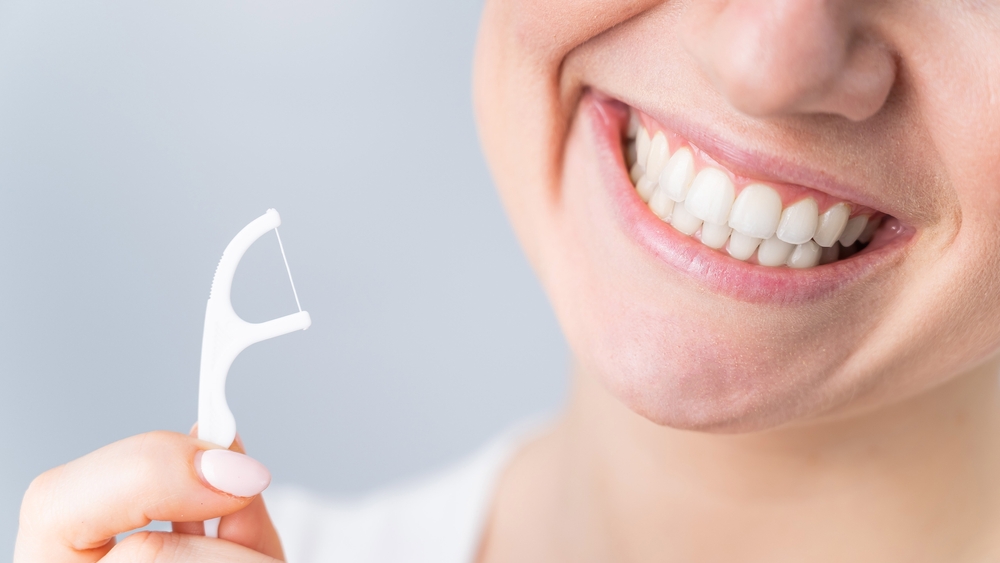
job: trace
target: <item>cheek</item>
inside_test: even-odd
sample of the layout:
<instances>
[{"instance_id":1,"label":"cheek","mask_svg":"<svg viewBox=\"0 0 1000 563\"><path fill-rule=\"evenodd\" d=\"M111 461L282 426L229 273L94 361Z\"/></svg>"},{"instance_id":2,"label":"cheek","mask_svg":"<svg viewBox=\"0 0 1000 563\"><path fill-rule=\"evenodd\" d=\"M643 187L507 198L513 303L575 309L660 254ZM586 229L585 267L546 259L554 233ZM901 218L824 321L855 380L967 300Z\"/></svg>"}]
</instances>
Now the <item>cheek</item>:
<instances>
[{"instance_id":1,"label":"cheek","mask_svg":"<svg viewBox=\"0 0 1000 563\"><path fill-rule=\"evenodd\" d=\"M775 307L739 302L711 293L651 257L620 229L584 125L577 124L569 137L559 204L549 218L540 270L579 367L587 376L596 378L628 407L656 423L681 428L739 431L769 427L828 408L838 397L849 397L865 374L840 370L868 333L881 305L865 291L842 298L856 300L848 309L829 303L815 306Z\"/></svg>"}]
</instances>

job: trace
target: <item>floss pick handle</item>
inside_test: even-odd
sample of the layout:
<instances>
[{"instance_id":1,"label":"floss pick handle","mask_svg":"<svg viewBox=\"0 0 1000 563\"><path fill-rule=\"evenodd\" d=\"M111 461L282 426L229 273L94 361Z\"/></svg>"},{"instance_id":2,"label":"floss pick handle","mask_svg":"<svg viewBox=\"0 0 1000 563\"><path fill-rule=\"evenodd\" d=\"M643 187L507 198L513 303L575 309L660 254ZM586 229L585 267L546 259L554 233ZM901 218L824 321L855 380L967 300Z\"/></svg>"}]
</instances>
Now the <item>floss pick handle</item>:
<instances>
[{"instance_id":1,"label":"floss pick handle","mask_svg":"<svg viewBox=\"0 0 1000 563\"><path fill-rule=\"evenodd\" d=\"M215 274L206 308L200 370L198 416L198 438L228 448L235 439L236 431L235 419L228 406L225 394L225 384L229 369L237 356L252 344L299 330L306 330L311 324L310 314L299 307L299 312L261 323L250 323L239 317L231 305L231 288L236 269L243 255L257 239L282 224L277 210L269 209L266 213L242 229L225 249Z\"/></svg>"}]
</instances>

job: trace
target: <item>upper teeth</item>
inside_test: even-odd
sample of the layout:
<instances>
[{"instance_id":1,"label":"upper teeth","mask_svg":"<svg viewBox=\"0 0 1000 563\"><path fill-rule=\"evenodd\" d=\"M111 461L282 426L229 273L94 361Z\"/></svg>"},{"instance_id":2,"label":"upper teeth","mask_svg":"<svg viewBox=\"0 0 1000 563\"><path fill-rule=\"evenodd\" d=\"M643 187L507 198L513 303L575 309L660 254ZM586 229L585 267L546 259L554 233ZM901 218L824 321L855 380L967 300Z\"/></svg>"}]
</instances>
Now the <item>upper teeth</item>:
<instances>
[{"instance_id":1,"label":"upper teeth","mask_svg":"<svg viewBox=\"0 0 1000 563\"><path fill-rule=\"evenodd\" d=\"M821 247L832 247L838 240L842 236L848 222L851 211L849 206L844 203L838 203L819 216L816 232L813 238Z\"/></svg>"},{"instance_id":2,"label":"upper teeth","mask_svg":"<svg viewBox=\"0 0 1000 563\"><path fill-rule=\"evenodd\" d=\"M869 221L869 215L851 216L851 205L845 202L835 204L820 214L815 198L806 197L783 207L782 198L773 187L759 183L749 184L738 193L728 173L711 166L704 166L698 171L691 148L681 146L671 154L666 136L658 131L652 138L633 112L629 123L628 136L635 141L626 147L626 159L632 181L639 195L656 215L689 237L698 233L702 243L714 249L725 248L729 255L740 260L748 260L756 254L758 263L767 266L811 267L836 260L840 246L849 247L857 241L868 243L880 221Z\"/></svg>"},{"instance_id":3,"label":"upper teeth","mask_svg":"<svg viewBox=\"0 0 1000 563\"><path fill-rule=\"evenodd\" d=\"M738 231L752 237L763 239L769 238L775 234L782 214L782 204L780 196L770 187L760 184L752 184L743 189L737 198L732 209L729 222Z\"/></svg>"}]
</instances>

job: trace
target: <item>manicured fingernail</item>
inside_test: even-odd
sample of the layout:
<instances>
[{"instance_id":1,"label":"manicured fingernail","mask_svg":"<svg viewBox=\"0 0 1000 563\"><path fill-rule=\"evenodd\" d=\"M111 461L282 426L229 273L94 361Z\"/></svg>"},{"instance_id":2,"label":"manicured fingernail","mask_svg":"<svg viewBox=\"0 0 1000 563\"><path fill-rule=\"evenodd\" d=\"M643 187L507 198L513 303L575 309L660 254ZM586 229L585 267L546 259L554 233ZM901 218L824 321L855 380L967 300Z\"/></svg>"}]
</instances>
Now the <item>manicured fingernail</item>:
<instances>
[{"instance_id":1,"label":"manicured fingernail","mask_svg":"<svg viewBox=\"0 0 1000 563\"><path fill-rule=\"evenodd\" d=\"M240 497L251 497L259 494L268 487L271 477L269 472L264 465L249 456L228 450L218 449L198 452L195 457L195 467L203 481L215 489Z\"/></svg>"}]
</instances>

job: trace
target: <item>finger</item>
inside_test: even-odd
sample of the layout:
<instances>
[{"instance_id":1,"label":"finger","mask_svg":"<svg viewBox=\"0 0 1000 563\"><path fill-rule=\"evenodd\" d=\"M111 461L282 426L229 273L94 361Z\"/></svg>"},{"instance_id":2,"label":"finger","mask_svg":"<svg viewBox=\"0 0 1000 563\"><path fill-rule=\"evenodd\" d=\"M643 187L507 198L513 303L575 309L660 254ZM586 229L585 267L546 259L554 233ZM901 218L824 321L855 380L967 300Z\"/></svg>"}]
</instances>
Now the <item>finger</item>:
<instances>
[{"instance_id":1,"label":"finger","mask_svg":"<svg viewBox=\"0 0 1000 563\"><path fill-rule=\"evenodd\" d=\"M249 505L257 494L267 486L270 477L265 468L252 459L182 434L163 432L153 432L120 441L42 475L31 484L22 505L21 526L15 546L15 563L42 561L77 563L96 561L112 548L114 535L144 526L152 520L192 522L233 513Z\"/></svg>"},{"instance_id":2,"label":"finger","mask_svg":"<svg viewBox=\"0 0 1000 563\"><path fill-rule=\"evenodd\" d=\"M222 518L219 525L218 537L238 544L283 561L284 556L279 537L266 509L263 499L258 497L245 508ZM172 527L173 532L204 536L204 522L173 522ZM244 443L238 433L229 449L241 453L246 454ZM198 426L196 422L190 431L191 435L196 435Z\"/></svg>"},{"instance_id":3,"label":"finger","mask_svg":"<svg viewBox=\"0 0 1000 563\"><path fill-rule=\"evenodd\" d=\"M284 557L280 539L267 511L263 498L258 496L249 506L232 514L222 517L219 527L218 537L238 544L282 561Z\"/></svg>"},{"instance_id":4,"label":"finger","mask_svg":"<svg viewBox=\"0 0 1000 563\"><path fill-rule=\"evenodd\" d=\"M244 445L240 436L238 432L237 432L234 439L233 444L229 445L229 449L245 454L246 452ZM193 437L197 437L199 424L195 422L189 431L189 435Z\"/></svg>"},{"instance_id":5,"label":"finger","mask_svg":"<svg viewBox=\"0 0 1000 563\"><path fill-rule=\"evenodd\" d=\"M271 520L262 497L257 497L249 506L221 519L218 534L220 538L236 543L280 560L285 559L278 534ZM230 449L242 453L246 453L245 446L238 432Z\"/></svg>"},{"instance_id":6,"label":"finger","mask_svg":"<svg viewBox=\"0 0 1000 563\"><path fill-rule=\"evenodd\" d=\"M205 535L205 526L203 521L193 521L191 522L171 522L171 528L173 532L178 533L192 535ZM229 449L241 453L246 454L238 434ZM198 425L196 421L190 429L188 434L193 437L197 437Z\"/></svg>"},{"instance_id":7,"label":"finger","mask_svg":"<svg viewBox=\"0 0 1000 563\"><path fill-rule=\"evenodd\" d=\"M171 528L174 533L205 536L205 526L203 521L196 521L194 522L171 522Z\"/></svg>"},{"instance_id":8,"label":"finger","mask_svg":"<svg viewBox=\"0 0 1000 563\"><path fill-rule=\"evenodd\" d=\"M134 563L179 562L195 561L209 563L279 563L281 561L231 542L205 537L157 532L141 532L129 536L107 554L101 563Z\"/></svg>"}]
</instances>

